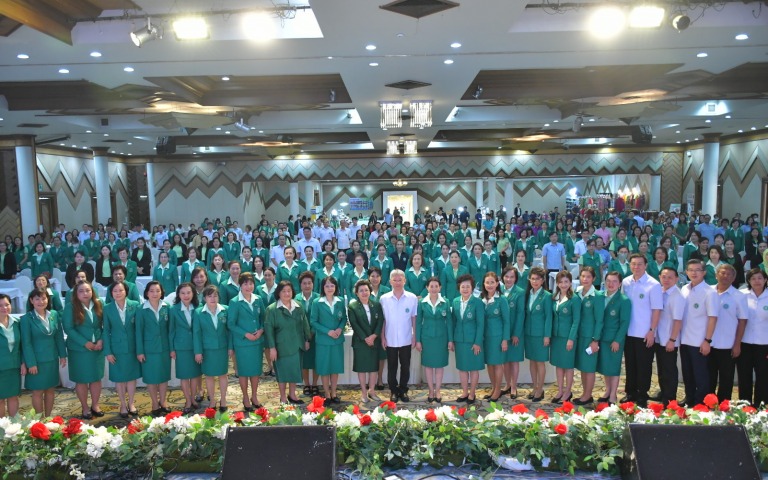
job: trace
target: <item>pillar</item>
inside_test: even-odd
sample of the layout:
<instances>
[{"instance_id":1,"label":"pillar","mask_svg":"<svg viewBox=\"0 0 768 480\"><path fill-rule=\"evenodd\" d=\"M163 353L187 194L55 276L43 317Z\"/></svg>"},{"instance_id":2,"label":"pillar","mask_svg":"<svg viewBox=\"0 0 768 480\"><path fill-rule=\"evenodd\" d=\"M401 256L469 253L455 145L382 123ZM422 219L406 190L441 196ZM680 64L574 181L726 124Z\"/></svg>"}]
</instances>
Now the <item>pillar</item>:
<instances>
[{"instance_id":1,"label":"pillar","mask_svg":"<svg viewBox=\"0 0 768 480\"><path fill-rule=\"evenodd\" d=\"M289 215L300 216L299 205L299 189L298 182L289 182Z\"/></svg>"},{"instance_id":2,"label":"pillar","mask_svg":"<svg viewBox=\"0 0 768 480\"><path fill-rule=\"evenodd\" d=\"M308 180L304 182L305 209L307 218L311 218L311 209L314 202L314 187L313 182Z\"/></svg>"},{"instance_id":3,"label":"pillar","mask_svg":"<svg viewBox=\"0 0 768 480\"><path fill-rule=\"evenodd\" d=\"M323 211L325 211L327 206L325 205L324 200L323 188L322 183L319 183L315 186L317 186L318 193L319 205L322 206Z\"/></svg>"},{"instance_id":4,"label":"pillar","mask_svg":"<svg viewBox=\"0 0 768 480\"><path fill-rule=\"evenodd\" d=\"M512 218L515 206L514 193L514 184L512 179L506 179L504 182L504 206L507 208L508 214L507 216L508 220Z\"/></svg>"},{"instance_id":5,"label":"pillar","mask_svg":"<svg viewBox=\"0 0 768 480\"><path fill-rule=\"evenodd\" d=\"M488 179L488 199L487 204L489 208L494 210L494 211L498 208L499 204L497 203L496 180L495 176Z\"/></svg>"},{"instance_id":6,"label":"pillar","mask_svg":"<svg viewBox=\"0 0 768 480\"><path fill-rule=\"evenodd\" d=\"M146 164L147 191L149 212L150 226L154 226L158 224L157 217L156 196L156 192L154 176L154 165L151 161ZM147 231L151 230L148 225Z\"/></svg>"},{"instance_id":7,"label":"pillar","mask_svg":"<svg viewBox=\"0 0 768 480\"><path fill-rule=\"evenodd\" d=\"M717 200L718 169L719 157L719 147L720 133L703 134L705 142L704 147L702 196L702 213L714 216L716 212Z\"/></svg>"},{"instance_id":8,"label":"pillar","mask_svg":"<svg viewBox=\"0 0 768 480\"><path fill-rule=\"evenodd\" d=\"M38 215L39 208L38 201L38 187L36 178L36 159L34 151L34 137L29 137L29 142L25 139L24 143L30 143L27 145L15 145L15 151L19 193L21 224L21 237L26 243L27 236L37 234L40 230L40 223Z\"/></svg>"},{"instance_id":9,"label":"pillar","mask_svg":"<svg viewBox=\"0 0 768 480\"><path fill-rule=\"evenodd\" d=\"M651 175L650 193L649 206L649 210L661 211L661 177L660 173L655 175Z\"/></svg>"},{"instance_id":10,"label":"pillar","mask_svg":"<svg viewBox=\"0 0 768 480\"><path fill-rule=\"evenodd\" d=\"M107 155L109 149L105 147L92 147L94 166L94 176L96 195L97 213L96 217L98 221L106 224L107 219L111 216L112 209L109 182L109 165ZM117 218L112 220L116 222Z\"/></svg>"},{"instance_id":11,"label":"pillar","mask_svg":"<svg viewBox=\"0 0 768 480\"><path fill-rule=\"evenodd\" d=\"M479 177L476 181L476 208L481 208L483 205L483 179ZM470 218L475 218L471 213Z\"/></svg>"}]
</instances>

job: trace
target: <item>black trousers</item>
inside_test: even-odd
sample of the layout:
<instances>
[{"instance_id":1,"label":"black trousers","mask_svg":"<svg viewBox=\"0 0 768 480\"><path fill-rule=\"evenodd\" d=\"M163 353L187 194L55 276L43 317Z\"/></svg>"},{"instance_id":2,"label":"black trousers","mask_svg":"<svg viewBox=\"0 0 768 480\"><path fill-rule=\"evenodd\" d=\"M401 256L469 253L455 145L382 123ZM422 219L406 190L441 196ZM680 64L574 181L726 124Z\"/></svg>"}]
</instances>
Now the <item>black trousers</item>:
<instances>
[{"instance_id":1,"label":"black trousers","mask_svg":"<svg viewBox=\"0 0 768 480\"><path fill-rule=\"evenodd\" d=\"M736 362L738 375L739 387L739 399L750 401L753 405L758 406L762 403L768 403L768 345L763 345L742 343L741 348L741 353ZM755 377L753 393L753 373Z\"/></svg>"},{"instance_id":2,"label":"black trousers","mask_svg":"<svg viewBox=\"0 0 768 480\"><path fill-rule=\"evenodd\" d=\"M408 384L410 376L411 350L411 345L401 347L387 347L388 375L388 382L391 393L398 394L404 394L408 392ZM400 369L399 385L397 380L398 362Z\"/></svg>"},{"instance_id":3,"label":"black trousers","mask_svg":"<svg viewBox=\"0 0 768 480\"><path fill-rule=\"evenodd\" d=\"M732 349L722 349L712 348L708 357L708 365L710 390L716 394L720 402L726 399L731 399L733 389L736 363L732 356Z\"/></svg>"},{"instance_id":4,"label":"black trousers","mask_svg":"<svg viewBox=\"0 0 768 480\"><path fill-rule=\"evenodd\" d=\"M654 345L656 360L658 377L661 394L661 402L665 405L671 401L677 399L678 377L677 361L678 349L676 348L671 352L667 352L664 345L656 344Z\"/></svg>"},{"instance_id":5,"label":"black trousers","mask_svg":"<svg viewBox=\"0 0 768 480\"><path fill-rule=\"evenodd\" d=\"M708 361L707 357L700 353L700 346L680 345L682 372L687 405L694 405L702 403L706 395L711 392L709 378Z\"/></svg>"},{"instance_id":6,"label":"black trousers","mask_svg":"<svg viewBox=\"0 0 768 480\"><path fill-rule=\"evenodd\" d=\"M654 355L654 347L649 348L646 346L644 338L627 336L624 350L626 375L625 386L625 390L628 397L637 402L647 402L648 398L648 391L650 388L652 372L652 366Z\"/></svg>"}]
</instances>

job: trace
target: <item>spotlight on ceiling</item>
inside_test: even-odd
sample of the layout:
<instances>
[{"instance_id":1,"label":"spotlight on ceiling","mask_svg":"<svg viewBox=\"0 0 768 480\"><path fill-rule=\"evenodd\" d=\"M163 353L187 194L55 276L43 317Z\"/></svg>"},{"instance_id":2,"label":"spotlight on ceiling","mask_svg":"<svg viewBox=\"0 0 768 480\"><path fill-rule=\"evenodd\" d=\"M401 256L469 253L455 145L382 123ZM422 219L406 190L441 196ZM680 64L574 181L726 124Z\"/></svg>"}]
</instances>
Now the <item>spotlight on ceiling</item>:
<instances>
[{"instance_id":1,"label":"spotlight on ceiling","mask_svg":"<svg viewBox=\"0 0 768 480\"><path fill-rule=\"evenodd\" d=\"M251 129L251 127L245 122L243 118L240 119L240 120L234 123L235 128L247 133L250 133Z\"/></svg>"},{"instance_id":2,"label":"spotlight on ceiling","mask_svg":"<svg viewBox=\"0 0 768 480\"><path fill-rule=\"evenodd\" d=\"M691 23L691 19L686 15L682 14L678 14L673 17L671 23L673 28L680 32L684 31L689 27Z\"/></svg>"},{"instance_id":3,"label":"spotlight on ceiling","mask_svg":"<svg viewBox=\"0 0 768 480\"><path fill-rule=\"evenodd\" d=\"M330 89L329 94L329 103L334 103L336 99L336 93L334 89Z\"/></svg>"},{"instance_id":4,"label":"spotlight on ceiling","mask_svg":"<svg viewBox=\"0 0 768 480\"><path fill-rule=\"evenodd\" d=\"M475 99L479 99L483 92L483 87L479 85L477 85L475 91L472 95L473 98Z\"/></svg>"},{"instance_id":5,"label":"spotlight on ceiling","mask_svg":"<svg viewBox=\"0 0 768 480\"><path fill-rule=\"evenodd\" d=\"M195 40L206 39L210 36L208 26L204 18L194 16L192 17L184 17L177 19L172 22L173 29L177 40Z\"/></svg>"},{"instance_id":6,"label":"spotlight on ceiling","mask_svg":"<svg viewBox=\"0 0 768 480\"><path fill-rule=\"evenodd\" d=\"M160 38L161 40L162 35L157 26L151 24L150 18L148 16L147 21L147 25L136 31L130 33L130 37L135 46L140 47L145 43L152 40Z\"/></svg>"}]
</instances>

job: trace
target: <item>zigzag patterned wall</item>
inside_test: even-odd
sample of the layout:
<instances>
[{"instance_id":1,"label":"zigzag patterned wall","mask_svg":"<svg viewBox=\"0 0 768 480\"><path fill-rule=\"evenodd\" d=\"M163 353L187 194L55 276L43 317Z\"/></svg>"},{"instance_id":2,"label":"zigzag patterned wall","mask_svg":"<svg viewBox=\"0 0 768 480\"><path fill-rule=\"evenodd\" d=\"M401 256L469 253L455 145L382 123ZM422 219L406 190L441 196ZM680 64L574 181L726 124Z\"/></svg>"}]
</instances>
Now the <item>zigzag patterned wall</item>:
<instances>
[{"instance_id":1,"label":"zigzag patterned wall","mask_svg":"<svg viewBox=\"0 0 768 480\"><path fill-rule=\"evenodd\" d=\"M674 153L665 153L664 156L661 174L661 210L668 211L670 204L677 203L682 203L683 169L683 155L676 152Z\"/></svg>"},{"instance_id":2,"label":"zigzag patterned wall","mask_svg":"<svg viewBox=\"0 0 768 480\"><path fill-rule=\"evenodd\" d=\"M2 230L0 233L2 236L0 239L4 239L6 235L10 235L13 237L20 236L21 228L21 217L13 209L6 207L0 211L0 225L2 225Z\"/></svg>"}]
</instances>

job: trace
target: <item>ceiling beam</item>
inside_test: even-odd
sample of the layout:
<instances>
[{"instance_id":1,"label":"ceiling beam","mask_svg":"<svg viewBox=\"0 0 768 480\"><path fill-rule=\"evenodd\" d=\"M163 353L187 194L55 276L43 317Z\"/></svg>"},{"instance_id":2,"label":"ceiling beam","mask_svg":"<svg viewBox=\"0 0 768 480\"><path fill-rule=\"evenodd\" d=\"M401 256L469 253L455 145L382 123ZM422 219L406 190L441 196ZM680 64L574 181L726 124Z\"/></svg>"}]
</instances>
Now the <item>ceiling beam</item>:
<instances>
[{"instance_id":1,"label":"ceiling beam","mask_svg":"<svg viewBox=\"0 0 768 480\"><path fill-rule=\"evenodd\" d=\"M73 45L72 41L71 32L73 25L69 25L65 17L58 18L54 12L41 5L32 5L28 2L20 0L3 0L0 4L0 14L12 19L50 36L69 45Z\"/></svg>"}]
</instances>

